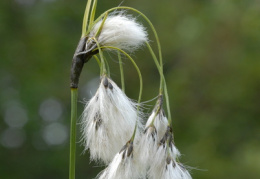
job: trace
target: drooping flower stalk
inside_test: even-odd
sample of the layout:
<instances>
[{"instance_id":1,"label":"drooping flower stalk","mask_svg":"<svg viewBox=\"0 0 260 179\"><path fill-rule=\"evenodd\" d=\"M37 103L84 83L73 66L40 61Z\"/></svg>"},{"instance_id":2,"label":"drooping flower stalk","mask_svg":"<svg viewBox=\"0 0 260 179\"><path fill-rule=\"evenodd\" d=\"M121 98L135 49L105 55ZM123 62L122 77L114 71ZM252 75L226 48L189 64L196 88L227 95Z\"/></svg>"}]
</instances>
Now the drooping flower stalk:
<instances>
[{"instance_id":1,"label":"drooping flower stalk","mask_svg":"<svg viewBox=\"0 0 260 179\"><path fill-rule=\"evenodd\" d=\"M141 12L134 8L125 6L121 6L119 7L115 7L108 10L101 15L95 20L94 24L98 22L103 17L108 13L113 12L113 11L122 9L126 10L130 10L135 12L142 16L144 18L151 28L154 34L156 41L158 49L159 57L159 62L153 51L150 46L150 49L149 47L149 43L146 44L148 44L148 48L153 57L160 74L160 87L159 94L162 94L163 89L165 91L164 93L164 95L166 99L166 105L168 113L168 120L170 125L172 125L172 122L170 108L168 92L166 83L164 78L163 71L163 65L162 56L161 47L158 35L153 25L149 19ZM91 28L91 27L88 30L88 34Z\"/></svg>"},{"instance_id":2,"label":"drooping flower stalk","mask_svg":"<svg viewBox=\"0 0 260 179\"><path fill-rule=\"evenodd\" d=\"M102 77L100 86L94 97L90 100L85 109L82 120L83 132L83 139L86 149L90 149L91 157L94 160L101 160L106 163L110 162L113 157L125 143L131 137L133 142L136 131L140 132L140 123L139 106L141 99L143 86L141 72L133 59L125 52L116 46L124 44L126 50L134 47L133 41L129 36L136 33L143 37L142 39L135 39L135 46L140 46L142 42L146 41L146 33L143 27L135 22L135 19L119 14L106 18L106 15L100 22L93 26L93 30L89 33L89 39L86 43L86 47L93 46L93 40L98 48L92 50L98 50L100 55L101 63L101 71ZM132 103L123 93L112 80L106 77L106 67L103 54L102 49L106 50L109 49L117 50L127 56L137 70L140 81L140 90L137 104ZM126 28L121 25L131 25L131 28ZM131 120L135 121L127 124L126 122ZM105 87L111 85L112 89ZM129 134L129 130L132 134L132 138ZM104 46L108 44L113 46ZM133 127L132 124L136 124Z\"/></svg>"},{"instance_id":3,"label":"drooping flower stalk","mask_svg":"<svg viewBox=\"0 0 260 179\"><path fill-rule=\"evenodd\" d=\"M153 25L147 17L139 11L133 8L127 7L118 7L107 10L94 21L97 4L97 0L89 0L86 6L83 23L82 32L82 36L73 58L71 73L72 105L71 136L71 148L70 179L74 179L75 173L75 145L76 121L77 117L76 112L77 108L76 104L78 83L80 74L84 64L94 55L100 67L100 72L101 80L100 85L96 93L88 103L84 111L82 123L83 139L86 149L90 149L91 158L94 160L102 160L106 163L112 161L109 165L99 177L100 179L129 178L133 179L145 176L147 169L149 178L160 178L189 179L191 178L187 170L179 162L178 157L180 154L174 144L172 128L172 123L167 86L164 78L161 48L158 36ZM142 93L142 77L139 69L135 62L125 51L132 52L144 44L145 42L158 69L160 77L160 83L158 100L156 105L146 124L144 133L140 140L136 140L140 134L140 105ZM122 63L120 53L128 57L135 67L138 73L140 81L140 90L137 104L126 97L125 92L124 77ZM108 63L103 54L102 50L113 50L118 51L118 56L121 78L121 84L123 91L114 83L110 77L110 72ZM147 33L143 25L137 23L135 18L126 14L126 11L115 11L118 10L130 10L135 12L142 16L150 26L155 36L158 48L159 58L157 58L148 42ZM163 109L163 98L165 98L168 115L167 118ZM101 60L94 54L99 53L100 59ZM140 145L136 147L138 141ZM123 148L119 150L125 144Z\"/></svg>"}]
</instances>

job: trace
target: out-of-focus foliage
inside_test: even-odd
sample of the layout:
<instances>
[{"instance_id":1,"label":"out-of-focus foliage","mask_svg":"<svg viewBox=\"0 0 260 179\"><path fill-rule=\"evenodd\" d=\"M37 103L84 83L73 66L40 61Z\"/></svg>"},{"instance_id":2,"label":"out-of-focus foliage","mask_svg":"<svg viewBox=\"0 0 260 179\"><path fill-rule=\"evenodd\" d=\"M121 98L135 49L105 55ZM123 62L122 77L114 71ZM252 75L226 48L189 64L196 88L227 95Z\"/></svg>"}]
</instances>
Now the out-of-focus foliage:
<instances>
[{"instance_id":1,"label":"out-of-focus foliage","mask_svg":"<svg viewBox=\"0 0 260 179\"><path fill-rule=\"evenodd\" d=\"M185 164L202 170L192 170L193 177L200 179L260 179L260 49L260 0L254 0L143 0L127 0L122 4L137 8L149 17L158 31L162 47L165 66L166 79L168 83L174 126L175 141L177 146L184 155L182 160ZM81 34L81 25L86 1L50 0L0 0L0 104L0 179L52 179L67 178L68 174L69 145L68 140L70 108L69 71L73 53ZM157 71L147 50L143 48L134 56L143 73L144 79L144 93L143 100L149 100L157 95L159 80ZM80 82L80 102L89 99L98 83L98 66L93 59L85 67ZM95 177L102 168L93 163L89 164L88 154L82 154L83 147L78 143L77 154L76 177L79 179ZM125 58L126 93L132 98L138 98L138 87L137 74ZM120 84L118 65L115 54L111 53L107 55L111 66L112 78ZM98 7L98 14L109 8L120 5L121 0L99 0ZM79 103L79 114L85 104ZM151 34L151 42L155 50L154 38Z\"/></svg>"}]
</instances>

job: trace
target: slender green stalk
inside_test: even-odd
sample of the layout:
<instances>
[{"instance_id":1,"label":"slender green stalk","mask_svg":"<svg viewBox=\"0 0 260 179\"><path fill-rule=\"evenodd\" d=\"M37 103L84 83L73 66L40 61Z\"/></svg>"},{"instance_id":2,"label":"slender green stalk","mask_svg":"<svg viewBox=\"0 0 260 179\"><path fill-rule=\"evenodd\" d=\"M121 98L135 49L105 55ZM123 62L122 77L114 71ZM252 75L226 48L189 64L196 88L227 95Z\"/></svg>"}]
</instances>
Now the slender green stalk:
<instances>
[{"instance_id":1,"label":"slender green stalk","mask_svg":"<svg viewBox=\"0 0 260 179\"><path fill-rule=\"evenodd\" d=\"M75 167L76 143L76 130L77 112L77 103L78 89L76 88L71 88L71 120L70 137L70 158L69 175L69 179L75 179Z\"/></svg>"},{"instance_id":2,"label":"slender green stalk","mask_svg":"<svg viewBox=\"0 0 260 179\"><path fill-rule=\"evenodd\" d=\"M92 0L88 0L84 14L83 20L82 31L82 36L80 37L85 37L87 34L87 25L89 14L91 4Z\"/></svg>"},{"instance_id":3,"label":"slender green stalk","mask_svg":"<svg viewBox=\"0 0 260 179\"><path fill-rule=\"evenodd\" d=\"M92 25L94 21L96 10L97 4L97 0L94 0L92 7L90 18L89 23L89 25Z\"/></svg>"},{"instance_id":4,"label":"slender green stalk","mask_svg":"<svg viewBox=\"0 0 260 179\"><path fill-rule=\"evenodd\" d=\"M158 70L160 77L160 88L159 93L162 94L163 90L163 89L164 85L163 87L164 80L163 67L160 65L156 56L149 43L149 42L146 41L146 44L152 56Z\"/></svg>"},{"instance_id":5,"label":"slender green stalk","mask_svg":"<svg viewBox=\"0 0 260 179\"><path fill-rule=\"evenodd\" d=\"M104 75L102 74L107 74L106 67L104 66L106 66L104 58L103 53L101 49L102 47L101 48L96 38L93 38L93 39L96 43L98 51L99 51L99 55L101 60L101 74Z\"/></svg>"},{"instance_id":6,"label":"slender green stalk","mask_svg":"<svg viewBox=\"0 0 260 179\"><path fill-rule=\"evenodd\" d=\"M125 92L125 88L124 75L123 67L122 60L120 52L118 52L119 65L120 69L121 83L121 87L123 92Z\"/></svg>"},{"instance_id":7,"label":"slender green stalk","mask_svg":"<svg viewBox=\"0 0 260 179\"><path fill-rule=\"evenodd\" d=\"M160 65L158 66L157 67L160 72L163 73L163 65L162 56L161 47L158 35L153 25L149 19L141 12L136 9L130 7L122 6L120 7L118 7L112 8L108 10L102 14L95 20L94 24L98 22L102 17L115 10L122 9L132 10L133 11L141 15L147 22L150 26L154 34L156 41L158 49ZM172 118L171 120L171 115L169 101L168 93L167 89L167 85L162 83L165 83L165 79L161 79L160 84L160 94L164 93L163 92L162 89L166 90L165 93L166 102L168 114L168 120L171 125ZM161 75L161 78L165 78ZM154 53L153 52L155 58L156 57ZM158 60L157 61L159 64Z\"/></svg>"},{"instance_id":8,"label":"slender green stalk","mask_svg":"<svg viewBox=\"0 0 260 179\"><path fill-rule=\"evenodd\" d=\"M96 56L98 55L94 55L94 57L96 60L99 66L99 67L101 71L101 63L98 57Z\"/></svg>"},{"instance_id":9,"label":"slender green stalk","mask_svg":"<svg viewBox=\"0 0 260 179\"><path fill-rule=\"evenodd\" d=\"M168 112L168 126L169 124L172 128L173 123L172 125L172 120L170 110L169 95L168 94L167 85L168 84L164 83L164 88L165 94L166 104ZM165 82L165 77L164 80Z\"/></svg>"},{"instance_id":10,"label":"slender green stalk","mask_svg":"<svg viewBox=\"0 0 260 179\"><path fill-rule=\"evenodd\" d=\"M139 68L135 62L132 58L131 56L130 56L124 51L123 50L116 47L110 46L103 46L100 48L108 48L117 50L124 54L132 63L137 71L139 77L140 83L140 88L139 93L138 102L140 105L142 95L143 87L143 82L141 73ZM138 108L139 110L139 105Z\"/></svg>"},{"instance_id":11,"label":"slender green stalk","mask_svg":"<svg viewBox=\"0 0 260 179\"><path fill-rule=\"evenodd\" d=\"M110 76L110 70L108 62L105 57L103 57L106 65L107 66L108 76ZM101 73L101 63L99 59L95 54L94 57L96 60L99 66L100 70ZM99 74L102 75L102 73Z\"/></svg>"},{"instance_id":12,"label":"slender green stalk","mask_svg":"<svg viewBox=\"0 0 260 179\"><path fill-rule=\"evenodd\" d=\"M172 120L170 110L169 96L168 93L167 86L164 76L162 68L162 66L160 66L160 65L157 58L150 45L147 41L146 44L152 56L158 70L160 74L161 78L162 81L163 79L164 83L164 93L165 93L164 95L166 100L166 104L168 115L168 121L169 125L172 125Z\"/></svg>"},{"instance_id":13,"label":"slender green stalk","mask_svg":"<svg viewBox=\"0 0 260 179\"><path fill-rule=\"evenodd\" d=\"M103 56L105 64L106 64L106 68L108 76L110 77L110 69L108 61L105 56Z\"/></svg>"},{"instance_id":14,"label":"slender green stalk","mask_svg":"<svg viewBox=\"0 0 260 179\"><path fill-rule=\"evenodd\" d=\"M108 15L108 13L105 13L104 17L99 28L94 36L95 39L98 35L99 37L99 35L101 32L103 28L103 27Z\"/></svg>"}]
</instances>

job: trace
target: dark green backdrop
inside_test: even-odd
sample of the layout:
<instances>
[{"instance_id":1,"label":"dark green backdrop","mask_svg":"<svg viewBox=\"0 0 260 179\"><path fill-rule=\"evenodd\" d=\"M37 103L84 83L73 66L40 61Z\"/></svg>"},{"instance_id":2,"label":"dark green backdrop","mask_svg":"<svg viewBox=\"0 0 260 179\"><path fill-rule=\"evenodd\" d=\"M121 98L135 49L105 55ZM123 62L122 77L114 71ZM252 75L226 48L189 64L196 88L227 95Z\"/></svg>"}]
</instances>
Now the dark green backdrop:
<instances>
[{"instance_id":1,"label":"dark green backdrop","mask_svg":"<svg viewBox=\"0 0 260 179\"><path fill-rule=\"evenodd\" d=\"M182 162L200 170L192 170L193 179L260 179L260 173L260 49L260 4L258 0L125 0L122 5L131 6L138 9L148 16L158 31L162 47L165 66L165 73L168 84L174 125L175 143L183 154ZM0 179L63 179L68 178L68 168L69 146L68 140L70 109L69 71L73 53L81 34L81 26L86 0L0 0L0 143ZM141 69L144 77L144 91L143 102L156 97L159 83L158 74L147 49L143 48L133 55ZM85 66L80 82L79 115L83 109L84 103L94 93L99 72L97 65L93 59ZM82 154L83 148L78 142L76 173L77 179L89 179L94 177L102 168L93 163L89 165L88 154ZM126 91L129 97L137 99L138 95L138 87L137 74L128 61L124 58L126 75ZM104 10L119 5L122 0L99 0L97 13L101 14ZM109 58L113 79L120 85L118 66L114 54L109 53ZM153 36L150 42L155 46Z\"/></svg>"}]
</instances>

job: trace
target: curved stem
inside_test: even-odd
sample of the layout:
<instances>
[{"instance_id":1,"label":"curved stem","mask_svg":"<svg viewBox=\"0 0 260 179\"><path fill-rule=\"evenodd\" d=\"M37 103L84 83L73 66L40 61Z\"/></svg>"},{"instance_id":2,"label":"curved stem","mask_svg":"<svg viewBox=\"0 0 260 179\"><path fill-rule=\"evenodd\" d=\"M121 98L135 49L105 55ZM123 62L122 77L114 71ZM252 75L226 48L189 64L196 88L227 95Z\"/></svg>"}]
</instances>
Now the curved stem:
<instances>
[{"instance_id":1,"label":"curved stem","mask_svg":"<svg viewBox=\"0 0 260 179\"><path fill-rule=\"evenodd\" d=\"M103 46L100 48L108 48L117 50L124 54L128 59L129 57L129 59L132 63L137 71L140 81L140 88L139 93L138 102L140 105L142 93L143 87L143 82L141 73L139 68L135 62L132 58L131 56L130 56L124 51L116 47L110 46ZM138 107L139 109L139 106Z\"/></svg>"},{"instance_id":2,"label":"curved stem","mask_svg":"<svg viewBox=\"0 0 260 179\"><path fill-rule=\"evenodd\" d=\"M163 67L160 65L156 56L149 43L146 41L146 44L152 56L158 70L160 77L160 87L159 94L162 94L163 92L164 85L163 87L164 80Z\"/></svg>"},{"instance_id":3,"label":"curved stem","mask_svg":"<svg viewBox=\"0 0 260 179\"><path fill-rule=\"evenodd\" d=\"M103 57L103 53L99 44L96 38L93 38L93 39L95 42L97 46L101 60L101 73L102 75L107 73L105 65L105 62Z\"/></svg>"},{"instance_id":4,"label":"curved stem","mask_svg":"<svg viewBox=\"0 0 260 179\"><path fill-rule=\"evenodd\" d=\"M103 28L103 27L108 15L108 13L106 13L105 12L104 17L99 28L95 34L94 37L95 39L98 35L99 37L99 35L101 32Z\"/></svg>"},{"instance_id":5,"label":"curved stem","mask_svg":"<svg viewBox=\"0 0 260 179\"><path fill-rule=\"evenodd\" d=\"M78 89L76 88L71 88L71 119L70 136L70 158L69 175L69 179L75 179L75 164L76 146L76 130L77 112L77 103Z\"/></svg>"},{"instance_id":6,"label":"curved stem","mask_svg":"<svg viewBox=\"0 0 260 179\"><path fill-rule=\"evenodd\" d=\"M106 56L103 56L106 66L107 73L110 78L110 69L108 61L105 57Z\"/></svg>"},{"instance_id":7,"label":"curved stem","mask_svg":"<svg viewBox=\"0 0 260 179\"><path fill-rule=\"evenodd\" d=\"M121 83L121 87L123 92L125 92L125 87L124 78L124 74L122 61L120 52L118 52L119 65L120 69Z\"/></svg>"},{"instance_id":8,"label":"curved stem","mask_svg":"<svg viewBox=\"0 0 260 179\"><path fill-rule=\"evenodd\" d=\"M159 59L160 63L157 61L160 65L158 66L157 67L160 72L163 73L163 65L162 56L161 47L158 35L153 25L149 19L141 12L136 9L130 7L122 6L120 7L115 7L108 10L102 14L95 20L94 24L98 22L102 17L115 10L122 9L132 10L133 11L141 15L147 22L150 26L154 34L156 41L159 55ZM171 125L171 116L169 103L169 99L168 95L167 86L165 83L165 79L161 79L160 84L160 94L162 94L164 89L165 91L166 89L165 94L166 102L168 114L168 120ZM153 53L155 58L157 59L156 57L154 53ZM161 75L161 78L165 78ZM89 29L91 29L90 27Z\"/></svg>"},{"instance_id":9,"label":"curved stem","mask_svg":"<svg viewBox=\"0 0 260 179\"><path fill-rule=\"evenodd\" d=\"M96 60L99 66L99 67L101 71L101 63L99 59L95 54L94 57Z\"/></svg>"},{"instance_id":10,"label":"curved stem","mask_svg":"<svg viewBox=\"0 0 260 179\"><path fill-rule=\"evenodd\" d=\"M172 122L170 108L169 97L168 93L167 86L163 72L162 67L161 65L160 67L160 65L157 58L152 49L149 43L147 41L146 44L152 56L158 70L162 79L160 79L164 81L163 86L165 95L164 93L164 95L166 100L166 104L168 115L168 121L169 125L172 125Z\"/></svg>"},{"instance_id":11,"label":"curved stem","mask_svg":"<svg viewBox=\"0 0 260 179\"><path fill-rule=\"evenodd\" d=\"M166 81L165 83L164 81L164 87L165 95L166 103L168 114L168 125L172 126L173 125L172 122L171 114L170 109L169 97L167 87ZM165 81L165 77L164 80Z\"/></svg>"}]
</instances>

